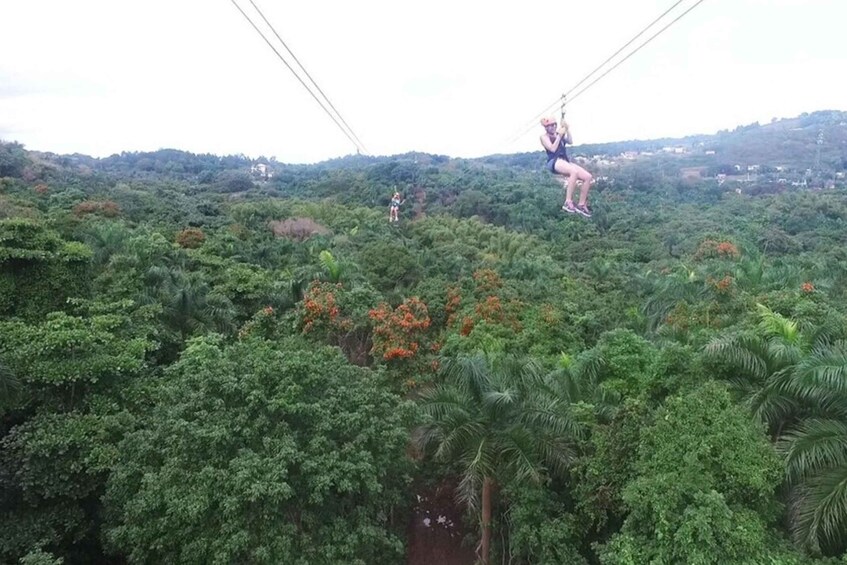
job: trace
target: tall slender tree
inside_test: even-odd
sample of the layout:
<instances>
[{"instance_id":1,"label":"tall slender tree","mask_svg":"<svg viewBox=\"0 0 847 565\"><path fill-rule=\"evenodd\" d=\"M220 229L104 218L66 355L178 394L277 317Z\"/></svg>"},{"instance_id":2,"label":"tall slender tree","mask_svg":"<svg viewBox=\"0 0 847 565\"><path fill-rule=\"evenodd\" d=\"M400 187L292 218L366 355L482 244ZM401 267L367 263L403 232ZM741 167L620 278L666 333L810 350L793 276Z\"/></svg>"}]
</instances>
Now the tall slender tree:
<instances>
[{"instance_id":1,"label":"tall slender tree","mask_svg":"<svg viewBox=\"0 0 847 565\"><path fill-rule=\"evenodd\" d=\"M479 515L481 532L478 553L481 563L489 565L491 536L492 496L498 482L508 478L539 481L546 473L561 473L571 461L571 443L581 432L580 426L571 418L568 404L556 396L537 364L530 360L506 356L497 358L477 355L445 360L443 364L444 382L424 394L420 404L425 420L417 435L418 442L423 448L433 447L435 458L456 463L462 471L457 497Z\"/></svg>"}]
</instances>

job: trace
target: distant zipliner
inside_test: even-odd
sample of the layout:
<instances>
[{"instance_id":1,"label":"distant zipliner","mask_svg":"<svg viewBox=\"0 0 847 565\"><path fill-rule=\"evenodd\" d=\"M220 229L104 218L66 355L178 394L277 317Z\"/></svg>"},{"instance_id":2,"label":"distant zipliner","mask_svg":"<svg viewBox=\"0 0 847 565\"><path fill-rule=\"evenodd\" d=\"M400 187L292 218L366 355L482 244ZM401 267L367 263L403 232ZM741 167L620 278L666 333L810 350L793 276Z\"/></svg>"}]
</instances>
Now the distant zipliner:
<instances>
[{"instance_id":1,"label":"distant zipliner","mask_svg":"<svg viewBox=\"0 0 847 565\"><path fill-rule=\"evenodd\" d=\"M395 192L391 200L389 208L389 222L399 222L399 208L405 201L405 199L401 200L400 192Z\"/></svg>"},{"instance_id":2,"label":"distant zipliner","mask_svg":"<svg viewBox=\"0 0 847 565\"><path fill-rule=\"evenodd\" d=\"M570 213L577 213L590 218L592 214L587 205L587 200L593 178L591 174L580 166L570 161L567 155L566 145L573 142L568 125L563 116L561 126L557 128L557 123L554 117L545 117L540 120L541 124L545 129L545 133L541 135L540 140L547 154L546 169L556 175L565 188L565 201L561 210ZM580 191L579 204L573 205L573 194L578 180L582 182Z\"/></svg>"}]
</instances>

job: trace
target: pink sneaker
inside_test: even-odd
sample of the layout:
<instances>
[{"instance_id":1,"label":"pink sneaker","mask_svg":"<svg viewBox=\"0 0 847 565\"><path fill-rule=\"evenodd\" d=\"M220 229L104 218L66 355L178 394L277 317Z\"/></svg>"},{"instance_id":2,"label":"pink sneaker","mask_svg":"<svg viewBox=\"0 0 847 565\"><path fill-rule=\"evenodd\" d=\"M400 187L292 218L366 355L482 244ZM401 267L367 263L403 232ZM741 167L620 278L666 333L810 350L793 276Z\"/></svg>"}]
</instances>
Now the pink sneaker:
<instances>
[{"instance_id":1,"label":"pink sneaker","mask_svg":"<svg viewBox=\"0 0 847 565\"><path fill-rule=\"evenodd\" d=\"M567 202L562 206L562 210L569 213L577 213L578 211L577 209L572 202Z\"/></svg>"},{"instance_id":2,"label":"pink sneaker","mask_svg":"<svg viewBox=\"0 0 847 565\"><path fill-rule=\"evenodd\" d=\"M575 211L585 217L590 218L592 215L591 211L588 209L587 205L578 205L576 206L575 207Z\"/></svg>"}]
</instances>

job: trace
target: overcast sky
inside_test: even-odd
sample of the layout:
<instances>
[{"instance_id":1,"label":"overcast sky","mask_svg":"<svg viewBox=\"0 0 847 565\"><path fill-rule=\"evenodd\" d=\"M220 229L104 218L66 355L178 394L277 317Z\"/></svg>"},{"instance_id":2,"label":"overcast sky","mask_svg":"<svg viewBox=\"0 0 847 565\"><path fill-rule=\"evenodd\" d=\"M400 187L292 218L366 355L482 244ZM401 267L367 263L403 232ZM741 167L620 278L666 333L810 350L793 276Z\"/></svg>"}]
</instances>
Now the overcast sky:
<instances>
[{"instance_id":1,"label":"overcast sky","mask_svg":"<svg viewBox=\"0 0 847 565\"><path fill-rule=\"evenodd\" d=\"M0 139L22 142L28 149L105 156L118 152L174 148L200 153L262 155L291 163L313 162L353 153L356 149L228 0L0 0ZM387 155L418 151L468 158L493 153L540 150L540 126L530 126L532 120L666 9L676 0L505 1L459 0L324 0L306 1L254 0L372 155ZM843 0L706 0L574 101L567 113L576 144L708 133L740 125L824 109L847 110L847 2ZM697 1L684 0L654 31ZM237 2L260 23L247 0ZM654 33L650 30L630 50Z\"/></svg>"}]
</instances>

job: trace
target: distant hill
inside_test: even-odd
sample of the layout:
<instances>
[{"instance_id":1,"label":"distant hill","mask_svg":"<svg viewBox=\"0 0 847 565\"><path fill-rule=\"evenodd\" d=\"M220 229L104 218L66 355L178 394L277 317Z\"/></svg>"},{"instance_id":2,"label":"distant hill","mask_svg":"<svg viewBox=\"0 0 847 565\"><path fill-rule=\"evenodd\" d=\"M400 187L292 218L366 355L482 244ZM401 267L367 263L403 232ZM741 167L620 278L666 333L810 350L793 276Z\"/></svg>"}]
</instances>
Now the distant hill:
<instances>
[{"instance_id":1,"label":"distant hill","mask_svg":"<svg viewBox=\"0 0 847 565\"><path fill-rule=\"evenodd\" d=\"M847 166L847 112L837 111L821 111L806 113L794 118L775 120L767 124L754 123L738 127L731 131L724 130L712 135L696 135L679 138L666 138L643 141L636 140L612 143L577 146L574 151L591 155L600 154L618 154L628 151L646 151L659 152L666 148L683 148L690 159L704 165L719 164L764 165L773 167L782 166L793 168L812 168L818 161L818 149L820 168L828 170L844 170Z\"/></svg>"},{"instance_id":2,"label":"distant hill","mask_svg":"<svg viewBox=\"0 0 847 565\"><path fill-rule=\"evenodd\" d=\"M576 145L571 152L576 155L595 156L599 155L618 156L626 153L649 154L675 154L673 150L682 148L683 153L676 153L680 166L760 165L804 170L819 165L822 170L830 172L847 170L847 111L819 111L792 118L775 120L767 124L754 123L708 135L704 134L675 138L663 138L647 140L630 140L607 143ZM481 159L487 163L511 166L536 166L541 151L510 155L494 155Z\"/></svg>"},{"instance_id":3,"label":"distant hill","mask_svg":"<svg viewBox=\"0 0 847 565\"><path fill-rule=\"evenodd\" d=\"M794 118L774 120L767 124L754 123L709 135L702 134L683 137L577 145L571 153L591 158L602 165L603 157L613 160L616 165L661 158L679 170L698 168L710 177L719 171L745 170L749 167L792 171L796 174L809 174L812 169L819 178L842 178L847 168L847 112L830 110L806 113ZM203 184L224 183L235 191L247 187L259 164L273 176L288 175L300 176L341 169L367 171L388 166L399 183L409 181L419 170L435 167L453 171L470 167L500 168L537 170L543 162L543 152L493 155L475 159L460 159L414 152L401 155L378 157L356 155L333 159L312 165L294 165L277 162L274 158L251 159L243 155L218 156L167 149L151 152L126 152L99 159L79 154L69 155L23 151L22 145L12 143L0 143L0 172L9 175L17 168L23 167L22 154L29 154L31 164L123 178L156 178L193 181Z\"/></svg>"}]
</instances>

